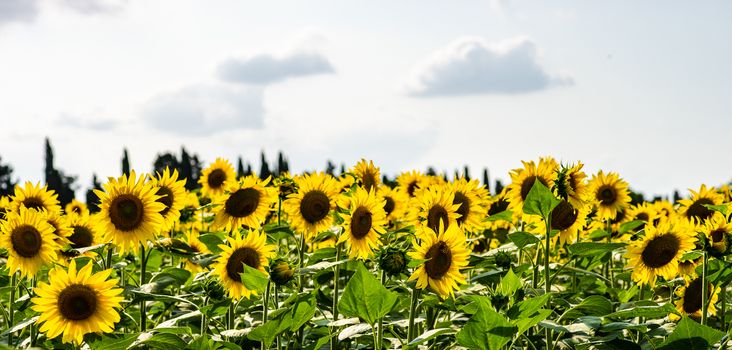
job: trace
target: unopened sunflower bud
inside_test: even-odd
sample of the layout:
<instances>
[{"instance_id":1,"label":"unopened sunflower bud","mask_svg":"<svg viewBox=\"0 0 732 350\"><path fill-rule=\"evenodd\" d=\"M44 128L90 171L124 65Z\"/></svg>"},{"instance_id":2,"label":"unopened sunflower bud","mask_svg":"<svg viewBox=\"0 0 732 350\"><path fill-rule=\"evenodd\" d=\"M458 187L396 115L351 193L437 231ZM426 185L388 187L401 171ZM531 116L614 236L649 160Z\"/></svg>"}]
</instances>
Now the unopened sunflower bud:
<instances>
[{"instance_id":1,"label":"unopened sunflower bud","mask_svg":"<svg viewBox=\"0 0 732 350\"><path fill-rule=\"evenodd\" d=\"M217 281L213 280L208 280L204 285L204 290L207 296L214 300L218 300L223 299L225 293L223 288Z\"/></svg>"},{"instance_id":2,"label":"unopened sunflower bud","mask_svg":"<svg viewBox=\"0 0 732 350\"><path fill-rule=\"evenodd\" d=\"M495 256L495 263L496 265L504 270L508 270L511 266L511 255L503 251L499 251Z\"/></svg>"},{"instance_id":3,"label":"unopened sunflower bud","mask_svg":"<svg viewBox=\"0 0 732 350\"><path fill-rule=\"evenodd\" d=\"M407 264L407 259L406 254L404 251L397 248L390 247L385 250L382 253L379 260L379 265L381 269L385 271L388 275L393 276L397 276L405 271Z\"/></svg>"},{"instance_id":4,"label":"unopened sunflower bud","mask_svg":"<svg viewBox=\"0 0 732 350\"><path fill-rule=\"evenodd\" d=\"M270 279L278 286L282 286L287 284L293 279L294 275L294 269L284 259L278 259L274 261L270 268Z\"/></svg>"}]
</instances>

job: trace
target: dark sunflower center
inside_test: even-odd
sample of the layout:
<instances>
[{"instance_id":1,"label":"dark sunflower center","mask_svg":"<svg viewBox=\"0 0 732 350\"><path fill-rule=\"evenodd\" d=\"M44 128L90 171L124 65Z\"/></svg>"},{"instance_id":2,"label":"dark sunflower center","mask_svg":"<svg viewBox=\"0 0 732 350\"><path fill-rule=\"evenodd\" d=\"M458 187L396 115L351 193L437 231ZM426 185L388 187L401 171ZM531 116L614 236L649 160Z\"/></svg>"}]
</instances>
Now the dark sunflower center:
<instances>
[{"instance_id":1,"label":"dark sunflower center","mask_svg":"<svg viewBox=\"0 0 732 350\"><path fill-rule=\"evenodd\" d=\"M313 224L321 220L327 216L330 210L330 205L328 197L325 193L315 190L317 191L311 191L305 194L300 204L300 211L304 219L309 223Z\"/></svg>"},{"instance_id":2,"label":"dark sunflower center","mask_svg":"<svg viewBox=\"0 0 732 350\"><path fill-rule=\"evenodd\" d=\"M457 209L457 213L461 215L457 220L458 224L462 224L468 216L470 212L470 205L471 203L468 197L464 193L460 192L456 192L454 197L453 204L460 204L459 208Z\"/></svg>"},{"instance_id":3,"label":"dark sunflower center","mask_svg":"<svg viewBox=\"0 0 732 350\"><path fill-rule=\"evenodd\" d=\"M410 197L414 197L414 193L417 187L417 181L412 181L407 187L407 192Z\"/></svg>"},{"instance_id":4,"label":"dark sunflower center","mask_svg":"<svg viewBox=\"0 0 732 350\"><path fill-rule=\"evenodd\" d=\"M385 211L387 216L391 214L391 213L395 208L395 202L393 198L391 197L385 197L385 201L384 208Z\"/></svg>"},{"instance_id":5,"label":"dark sunflower center","mask_svg":"<svg viewBox=\"0 0 732 350\"><path fill-rule=\"evenodd\" d=\"M557 230L562 231L570 228L576 221L579 213L567 200L563 200L553 209L551 217L551 228Z\"/></svg>"},{"instance_id":6,"label":"dark sunflower center","mask_svg":"<svg viewBox=\"0 0 732 350\"><path fill-rule=\"evenodd\" d=\"M31 258L36 256L41 249L42 239L40 232L33 226L29 225L23 225L14 229L11 233L11 241L13 249L19 256L26 258Z\"/></svg>"},{"instance_id":7,"label":"dark sunflower center","mask_svg":"<svg viewBox=\"0 0 732 350\"><path fill-rule=\"evenodd\" d=\"M96 292L86 285L74 284L69 286L60 292L57 304L61 315L68 320L79 321L87 319L95 313L98 301Z\"/></svg>"},{"instance_id":8,"label":"dark sunflower center","mask_svg":"<svg viewBox=\"0 0 732 350\"><path fill-rule=\"evenodd\" d=\"M508 209L509 203L509 202L503 199L499 199L501 200L496 201L491 204L489 209L488 211L488 215L494 215L503 212Z\"/></svg>"},{"instance_id":9,"label":"dark sunflower center","mask_svg":"<svg viewBox=\"0 0 732 350\"><path fill-rule=\"evenodd\" d=\"M652 239L646 246L641 255L644 264L649 267L654 268L659 268L665 266L675 258L680 248L680 240L673 234L663 234L665 235L658 236Z\"/></svg>"},{"instance_id":10,"label":"dark sunflower center","mask_svg":"<svg viewBox=\"0 0 732 350\"><path fill-rule=\"evenodd\" d=\"M646 222L650 221L649 220L649 215L646 213L640 213L636 215L635 220L640 220Z\"/></svg>"},{"instance_id":11,"label":"dark sunflower center","mask_svg":"<svg viewBox=\"0 0 732 350\"><path fill-rule=\"evenodd\" d=\"M225 204L225 211L228 215L239 218L246 217L255 212L259 205L260 197L260 192L253 188L246 188L244 189L240 189L232 193L226 201Z\"/></svg>"},{"instance_id":12,"label":"dark sunflower center","mask_svg":"<svg viewBox=\"0 0 732 350\"><path fill-rule=\"evenodd\" d=\"M521 187L521 192L520 192L522 200L525 200L534 184L537 179L545 186L547 186L546 181L543 179L537 176L529 176L522 182Z\"/></svg>"},{"instance_id":13,"label":"dark sunflower center","mask_svg":"<svg viewBox=\"0 0 732 350\"><path fill-rule=\"evenodd\" d=\"M243 263L253 268L258 269L260 266L260 260L259 253L254 249L247 247L243 248L240 248L234 251L229 258L226 265L226 270L228 277L235 281L241 282L241 278L240 274L244 271Z\"/></svg>"},{"instance_id":14,"label":"dark sunflower center","mask_svg":"<svg viewBox=\"0 0 732 350\"><path fill-rule=\"evenodd\" d=\"M371 212L367 209L363 207L359 207L359 208L355 210L351 218L351 226L352 236L357 239L362 239L368 234L371 229L372 225L372 216Z\"/></svg>"},{"instance_id":15,"label":"dark sunflower center","mask_svg":"<svg viewBox=\"0 0 732 350\"><path fill-rule=\"evenodd\" d=\"M82 210L81 207L77 206L75 206L71 209L73 210L71 211L77 214L81 214Z\"/></svg>"},{"instance_id":16,"label":"dark sunflower center","mask_svg":"<svg viewBox=\"0 0 732 350\"><path fill-rule=\"evenodd\" d=\"M702 309L702 283L701 278L695 278L689 285L686 289L684 294L683 301L683 308L685 312L691 314ZM711 285L708 284L707 296L711 291Z\"/></svg>"},{"instance_id":17,"label":"dark sunflower center","mask_svg":"<svg viewBox=\"0 0 732 350\"><path fill-rule=\"evenodd\" d=\"M428 276L433 279L441 279L449 270L452 263L452 254L449 246L444 241L440 241L431 247L424 258L429 260L425 262L425 270Z\"/></svg>"},{"instance_id":18,"label":"dark sunflower center","mask_svg":"<svg viewBox=\"0 0 732 350\"><path fill-rule=\"evenodd\" d=\"M368 190L366 191L371 191L371 189L375 186L377 181L376 178L376 174L373 173L369 171L367 171L363 176L362 180L364 189Z\"/></svg>"},{"instance_id":19,"label":"dark sunflower center","mask_svg":"<svg viewBox=\"0 0 732 350\"><path fill-rule=\"evenodd\" d=\"M128 194L123 194L114 199L110 205L109 209L109 213L111 221L118 230L125 231L130 231L139 227L143 223L144 209L142 201L136 196Z\"/></svg>"},{"instance_id":20,"label":"dark sunflower center","mask_svg":"<svg viewBox=\"0 0 732 350\"><path fill-rule=\"evenodd\" d=\"M45 207L43 202L41 198L33 197L28 197L30 198L25 198L22 203L26 208L38 210L38 211L45 210Z\"/></svg>"},{"instance_id":21,"label":"dark sunflower center","mask_svg":"<svg viewBox=\"0 0 732 350\"><path fill-rule=\"evenodd\" d=\"M715 243L721 242L725 238L726 232L727 231L720 229L718 229L711 232L712 241Z\"/></svg>"},{"instance_id":22,"label":"dark sunflower center","mask_svg":"<svg viewBox=\"0 0 732 350\"><path fill-rule=\"evenodd\" d=\"M714 204L713 201L707 198L700 198L690 205L687 211L687 217L696 219L700 221L706 220L712 216L714 212L703 205L710 205Z\"/></svg>"},{"instance_id":23,"label":"dark sunflower center","mask_svg":"<svg viewBox=\"0 0 732 350\"><path fill-rule=\"evenodd\" d=\"M449 218L448 213L446 209L440 205L434 205L429 209L427 219L427 226L438 234L439 227L441 221L444 226L445 231L449 225Z\"/></svg>"},{"instance_id":24,"label":"dark sunflower center","mask_svg":"<svg viewBox=\"0 0 732 350\"><path fill-rule=\"evenodd\" d=\"M626 216L626 212L623 210L618 210L615 217L612 220L611 218L611 223L614 224L618 223L624 220Z\"/></svg>"},{"instance_id":25,"label":"dark sunflower center","mask_svg":"<svg viewBox=\"0 0 732 350\"><path fill-rule=\"evenodd\" d=\"M604 205L611 205L616 201L617 197L617 191L613 186L609 185L603 185L597 190L596 195L596 199L600 201Z\"/></svg>"},{"instance_id":26,"label":"dark sunflower center","mask_svg":"<svg viewBox=\"0 0 732 350\"><path fill-rule=\"evenodd\" d=\"M210 188L216 189L220 188L226 180L226 173L221 169L215 169L210 172L207 181Z\"/></svg>"},{"instance_id":27,"label":"dark sunflower center","mask_svg":"<svg viewBox=\"0 0 732 350\"><path fill-rule=\"evenodd\" d=\"M93 234L91 230L87 227L83 226L72 226L73 231L72 235L68 238L71 242L71 247L75 249L83 248L91 246L93 239Z\"/></svg>"},{"instance_id":28,"label":"dark sunflower center","mask_svg":"<svg viewBox=\"0 0 732 350\"><path fill-rule=\"evenodd\" d=\"M164 216L170 211L173 204L174 199L174 195L172 191L167 187L159 187L157 191L157 195L161 197L156 201L163 204L164 204L165 208L159 213Z\"/></svg>"}]
</instances>

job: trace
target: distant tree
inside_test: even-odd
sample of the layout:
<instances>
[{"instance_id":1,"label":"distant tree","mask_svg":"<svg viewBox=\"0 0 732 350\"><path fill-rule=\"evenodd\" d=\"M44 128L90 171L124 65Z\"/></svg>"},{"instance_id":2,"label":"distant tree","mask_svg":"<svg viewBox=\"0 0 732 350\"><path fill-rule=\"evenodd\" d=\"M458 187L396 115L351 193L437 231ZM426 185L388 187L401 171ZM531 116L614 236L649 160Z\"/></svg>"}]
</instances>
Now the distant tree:
<instances>
[{"instance_id":1,"label":"distant tree","mask_svg":"<svg viewBox=\"0 0 732 350\"><path fill-rule=\"evenodd\" d=\"M345 164L341 163L340 167L340 171L339 176L345 173L346 173L346 169Z\"/></svg>"},{"instance_id":2,"label":"distant tree","mask_svg":"<svg viewBox=\"0 0 732 350\"><path fill-rule=\"evenodd\" d=\"M644 196L641 192L637 192L632 190L629 191L629 196L631 197L631 201L630 204L632 205L636 205L644 202L645 201Z\"/></svg>"},{"instance_id":3,"label":"distant tree","mask_svg":"<svg viewBox=\"0 0 732 350\"><path fill-rule=\"evenodd\" d=\"M678 190L674 190L673 195L673 203L677 203L678 201L682 199L682 198Z\"/></svg>"},{"instance_id":4,"label":"distant tree","mask_svg":"<svg viewBox=\"0 0 732 350\"><path fill-rule=\"evenodd\" d=\"M181 157L179 173L180 178L184 178L188 180L185 187L189 190L195 189L197 185L197 178L194 178L193 169L193 164L191 158L183 146L181 149Z\"/></svg>"},{"instance_id":5,"label":"distant tree","mask_svg":"<svg viewBox=\"0 0 732 350\"><path fill-rule=\"evenodd\" d=\"M245 176L248 176L253 174L253 171L251 163L248 162L247 165L247 167L245 171Z\"/></svg>"},{"instance_id":6,"label":"distant tree","mask_svg":"<svg viewBox=\"0 0 732 350\"><path fill-rule=\"evenodd\" d=\"M490 184L489 173L487 168L484 168L483 171L483 178L482 180L483 184L490 194Z\"/></svg>"},{"instance_id":7,"label":"distant tree","mask_svg":"<svg viewBox=\"0 0 732 350\"><path fill-rule=\"evenodd\" d=\"M64 206L73 200L75 196L74 189L74 183L77 177L73 176L65 175L64 172L54 167L54 159L53 150L49 139L45 138L45 181L49 189L55 191L58 195L58 199L62 207Z\"/></svg>"},{"instance_id":8,"label":"distant tree","mask_svg":"<svg viewBox=\"0 0 732 350\"><path fill-rule=\"evenodd\" d=\"M503 190L504 186L501 181L502 180L496 179L495 184L495 193L498 194Z\"/></svg>"},{"instance_id":9,"label":"distant tree","mask_svg":"<svg viewBox=\"0 0 732 350\"><path fill-rule=\"evenodd\" d=\"M265 179L272 175L270 168L265 156L264 151L261 152L260 160L261 164L260 169L259 175L258 173L260 179Z\"/></svg>"},{"instance_id":10,"label":"distant tree","mask_svg":"<svg viewBox=\"0 0 732 350\"><path fill-rule=\"evenodd\" d=\"M328 160L327 163L325 171L326 174L333 175L336 168L336 165L330 160Z\"/></svg>"},{"instance_id":11,"label":"distant tree","mask_svg":"<svg viewBox=\"0 0 732 350\"><path fill-rule=\"evenodd\" d=\"M11 165L7 164L2 164L2 159L0 156L0 196L8 196L13 194L15 186L17 182L13 181L12 177L13 173L13 169Z\"/></svg>"},{"instance_id":12,"label":"distant tree","mask_svg":"<svg viewBox=\"0 0 732 350\"><path fill-rule=\"evenodd\" d=\"M180 177L181 169L181 164L178 160L176 156L171 153L167 152L162 154L158 154L154 161L153 168L153 174L157 173L161 173L167 168L171 170L178 170Z\"/></svg>"},{"instance_id":13,"label":"distant tree","mask_svg":"<svg viewBox=\"0 0 732 350\"><path fill-rule=\"evenodd\" d=\"M126 148L123 149L122 168L122 174L125 175L129 175L130 173L130 164L128 154L128 152Z\"/></svg>"},{"instance_id":14,"label":"distant tree","mask_svg":"<svg viewBox=\"0 0 732 350\"><path fill-rule=\"evenodd\" d=\"M277 176L281 175L281 174L289 171L289 165L287 160L281 150L278 153L277 165L276 172Z\"/></svg>"},{"instance_id":15,"label":"distant tree","mask_svg":"<svg viewBox=\"0 0 732 350\"><path fill-rule=\"evenodd\" d=\"M470 181L471 177L470 178L469 167L466 165L464 166L463 175L466 180Z\"/></svg>"},{"instance_id":16,"label":"distant tree","mask_svg":"<svg viewBox=\"0 0 732 350\"><path fill-rule=\"evenodd\" d=\"M202 174L202 168L203 170L202 164L197 155L194 154L189 160L190 170L190 175L187 185L186 183L186 187L190 190L201 187L198 181Z\"/></svg>"},{"instance_id":17,"label":"distant tree","mask_svg":"<svg viewBox=\"0 0 732 350\"><path fill-rule=\"evenodd\" d=\"M426 171L426 175L432 176L436 176L437 174L437 172L434 167L429 166Z\"/></svg>"},{"instance_id":18,"label":"distant tree","mask_svg":"<svg viewBox=\"0 0 732 350\"><path fill-rule=\"evenodd\" d=\"M102 190L102 185L98 180L96 174L93 174L92 183L91 188L86 191L86 202L88 209L89 207L90 212L94 213L99 211L99 200L98 196L94 193L93 189Z\"/></svg>"},{"instance_id":19,"label":"distant tree","mask_svg":"<svg viewBox=\"0 0 732 350\"><path fill-rule=\"evenodd\" d=\"M237 166L237 178L240 178L246 176L246 171L244 167L242 157L240 156L238 157Z\"/></svg>"}]
</instances>

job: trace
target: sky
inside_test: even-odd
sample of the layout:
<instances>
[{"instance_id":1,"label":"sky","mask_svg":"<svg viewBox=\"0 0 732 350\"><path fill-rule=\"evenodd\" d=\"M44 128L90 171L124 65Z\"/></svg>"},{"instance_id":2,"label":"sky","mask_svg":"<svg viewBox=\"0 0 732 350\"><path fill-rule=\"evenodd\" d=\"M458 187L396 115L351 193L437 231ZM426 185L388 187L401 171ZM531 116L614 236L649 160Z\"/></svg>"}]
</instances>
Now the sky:
<instances>
[{"instance_id":1,"label":"sky","mask_svg":"<svg viewBox=\"0 0 732 350\"><path fill-rule=\"evenodd\" d=\"M728 88L732 78L731 1L522 1L518 0L456 1L402 0L398 1L84 0L0 0L0 158L13 166L19 180L43 180L43 139L49 137L55 149L56 167L79 176L80 191L89 186L93 172L103 177L119 175L123 148L128 148L133 169L150 172L155 155L185 147L208 163L221 156L235 162L239 155L258 169L262 149L271 161L282 149L294 171L323 169L328 159L351 166L361 158L372 159L386 175L431 166L450 172L467 164L475 177L486 166L492 177L509 181L508 171L521 166L521 161L550 155L565 163L584 162L586 172L617 171L632 187L649 195L729 182L732 176L728 155L732 141L729 135L732 106Z\"/></svg>"}]
</instances>

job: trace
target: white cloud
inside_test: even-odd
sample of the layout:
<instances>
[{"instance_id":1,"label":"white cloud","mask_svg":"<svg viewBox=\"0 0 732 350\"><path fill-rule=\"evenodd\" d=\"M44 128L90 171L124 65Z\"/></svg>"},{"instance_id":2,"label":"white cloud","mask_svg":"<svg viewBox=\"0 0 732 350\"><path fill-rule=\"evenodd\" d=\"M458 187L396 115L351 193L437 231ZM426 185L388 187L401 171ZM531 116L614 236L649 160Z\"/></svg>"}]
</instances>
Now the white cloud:
<instances>
[{"instance_id":1,"label":"white cloud","mask_svg":"<svg viewBox=\"0 0 732 350\"><path fill-rule=\"evenodd\" d=\"M38 0L0 0L0 25L6 23L18 21L19 22L30 22L34 20L38 13Z\"/></svg>"},{"instance_id":2,"label":"white cloud","mask_svg":"<svg viewBox=\"0 0 732 350\"><path fill-rule=\"evenodd\" d=\"M520 37L492 44L480 38L472 37L465 37L458 39L446 47L434 53L418 66L405 84L405 92L410 95L419 97L468 95L488 93L499 93L503 94L524 93L545 89L557 85L569 85L574 83L571 77L551 74L539 63L539 50L536 44L526 37Z\"/></svg>"},{"instance_id":3,"label":"white cloud","mask_svg":"<svg viewBox=\"0 0 732 350\"><path fill-rule=\"evenodd\" d=\"M221 63L217 68L217 75L224 81L239 83L258 84L262 85L279 82L289 78L333 73L334 70L329 60L323 55L316 51L299 49L282 55L276 55L265 53L243 58L231 58Z\"/></svg>"},{"instance_id":4,"label":"white cloud","mask_svg":"<svg viewBox=\"0 0 732 350\"><path fill-rule=\"evenodd\" d=\"M83 129L88 129L98 131L102 131L111 130L118 126L118 122L116 120L103 118L82 118L77 115L63 114L59 118L54 121L54 125L62 127L69 127Z\"/></svg>"},{"instance_id":5,"label":"white cloud","mask_svg":"<svg viewBox=\"0 0 732 350\"><path fill-rule=\"evenodd\" d=\"M263 102L263 90L259 88L249 88L238 86L227 86L219 84L200 84L186 87L174 92L159 95L149 100L143 108L143 118L151 126L158 130L185 135L210 135L220 131L238 129L257 129L263 126L264 111Z\"/></svg>"},{"instance_id":6,"label":"white cloud","mask_svg":"<svg viewBox=\"0 0 732 350\"><path fill-rule=\"evenodd\" d=\"M112 13L122 10L127 4L129 0L63 0L62 4L68 8L83 14Z\"/></svg>"}]
</instances>

